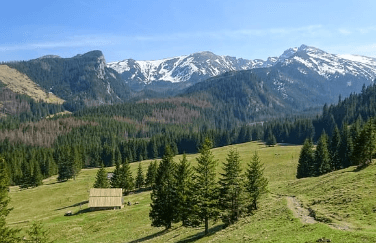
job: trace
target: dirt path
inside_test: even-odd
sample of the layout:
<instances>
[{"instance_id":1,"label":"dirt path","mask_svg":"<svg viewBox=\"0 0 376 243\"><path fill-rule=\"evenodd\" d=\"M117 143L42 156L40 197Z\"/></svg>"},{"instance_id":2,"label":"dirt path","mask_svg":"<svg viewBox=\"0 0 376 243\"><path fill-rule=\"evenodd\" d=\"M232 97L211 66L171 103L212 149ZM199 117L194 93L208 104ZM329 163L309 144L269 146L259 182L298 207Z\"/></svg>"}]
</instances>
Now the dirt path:
<instances>
[{"instance_id":1,"label":"dirt path","mask_svg":"<svg viewBox=\"0 0 376 243\"><path fill-rule=\"evenodd\" d=\"M313 224L318 222L313 218L314 217L309 216L309 211L301 206L301 205L298 200L294 197L287 196L286 198L288 207L293 213L293 214L295 217L300 219L303 224Z\"/></svg>"},{"instance_id":2,"label":"dirt path","mask_svg":"<svg viewBox=\"0 0 376 243\"><path fill-rule=\"evenodd\" d=\"M287 204L288 208L292 211L295 217L300 219L303 224L310 224L319 223L313 217L309 216L309 210L303 207L300 203L296 198L297 197L286 196ZM349 231L353 228L354 228L351 224L344 222L339 223L341 224L334 223L328 224L329 227L340 230Z\"/></svg>"}]
</instances>

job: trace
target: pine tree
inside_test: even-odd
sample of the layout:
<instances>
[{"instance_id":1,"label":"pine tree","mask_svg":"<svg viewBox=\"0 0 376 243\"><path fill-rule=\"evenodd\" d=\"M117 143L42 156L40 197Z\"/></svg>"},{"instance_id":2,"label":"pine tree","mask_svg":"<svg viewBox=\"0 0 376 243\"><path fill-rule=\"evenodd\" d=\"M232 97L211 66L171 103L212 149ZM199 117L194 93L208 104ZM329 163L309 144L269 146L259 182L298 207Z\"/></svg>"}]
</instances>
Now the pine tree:
<instances>
[{"instance_id":1,"label":"pine tree","mask_svg":"<svg viewBox=\"0 0 376 243\"><path fill-rule=\"evenodd\" d=\"M134 182L130 166L127 160L125 160L120 170L120 173L118 181L119 183L118 187L123 189L123 191L124 195L128 195L131 190L133 190L134 186Z\"/></svg>"},{"instance_id":2,"label":"pine tree","mask_svg":"<svg viewBox=\"0 0 376 243\"><path fill-rule=\"evenodd\" d=\"M221 173L221 177L219 182L220 186L220 206L223 212L222 215L222 221L227 225L235 223L243 213L245 208L245 200L243 192L243 183L242 170L240 166L241 160L240 162L239 153L235 150L231 149L228 154L226 160L224 164L224 173Z\"/></svg>"},{"instance_id":3,"label":"pine tree","mask_svg":"<svg viewBox=\"0 0 376 243\"><path fill-rule=\"evenodd\" d=\"M324 130L318 141L315 153L315 175L317 176L322 175L328 173L332 171L330 156L328 148L328 137L325 132Z\"/></svg>"},{"instance_id":4,"label":"pine tree","mask_svg":"<svg viewBox=\"0 0 376 243\"><path fill-rule=\"evenodd\" d=\"M271 128L270 130L269 128L267 132L266 145L271 146L272 146L276 145L277 141L276 142L276 138L272 132Z\"/></svg>"},{"instance_id":5,"label":"pine tree","mask_svg":"<svg viewBox=\"0 0 376 243\"><path fill-rule=\"evenodd\" d=\"M23 160L21 166L22 177L21 181L20 188L27 188L32 186L32 174L31 170L30 163L27 162L29 161Z\"/></svg>"},{"instance_id":6,"label":"pine tree","mask_svg":"<svg viewBox=\"0 0 376 243\"><path fill-rule=\"evenodd\" d=\"M43 229L43 226L41 222L33 222L33 223L30 227L30 228L27 232L29 236L29 240L27 240L27 242L38 243L49 243L51 242L48 235L48 231Z\"/></svg>"},{"instance_id":7,"label":"pine tree","mask_svg":"<svg viewBox=\"0 0 376 243\"><path fill-rule=\"evenodd\" d=\"M144 186L145 182L144 176L141 164L141 162L139 162L137 173L135 184L135 186L138 190L139 189Z\"/></svg>"},{"instance_id":8,"label":"pine tree","mask_svg":"<svg viewBox=\"0 0 376 243\"><path fill-rule=\"evenodd\" d=\"M152 221L152 226L158 227L163 226L167 229L171 228L173 222L177 221L178 217L177 203L176 186L176 182L174 177L175 171L175 165L173 161L173 153L170 147L166 145L162 160L159 164L155 184L152 191L151 196L152 203L151 204L151 210L149 216Z\"/></svg>"},{"instance_id":9,"label":"pine tree","mask_svg":"<svg viewBox=\"0 0 376 243\"><path fill-rule=\"evenodd\" d=\"M194 181L194 193L193 198L194 204L193 212L195 215L195 217L205 224L205 235L208 235L209 219L215 219L219 216L218 199L218 195L219 189L215 179L216 179L216 170L217 162L214 157L210 149L212 148L212 142L207 138L206 138L200 150L200 156L196 159L198 164L194 169L195 170Z\"/></svg>"},{"instance_id":10,"label":"pine tree","mask_svg":"<svg viewBox=\"0 0 376 243\"><path fill-rule=\"evenodd\" d=\"M120 165L120 161L116 160L115 165L115 169L111 178L110 183L111 187L114 188L121 188L120 184L121 170Z\"/></svg>"},{"instance_id":11,"label":"pine tree","mask_svg":"<svg viewBox=\"0 0 376 243\"><path fill-rule=\"evenodd\" d=\"M95 188L107 188L109 187L109 183L107 177L107 173L105 169L103 164L102 164L100 169L97 172L96 176L96 180L93 186Z\"/></svg>"},{"instance_id":12,"label":"pine tree","mask_svg":"<svg viewBox=\"0 0 376 243\"><path fill-rule=\"evenodd\" d=\"M56 159L58 166L58 176L57 180L60 181L65 181L74 177L75 173L74 168L74 164L72 160L71 159L71 150L69 146L65 145L58 147L58 148L55 154Z\"/></svg>"},{"instance_id":13,"label":"pine tree","mask_svg":"<svg viewBox=\"0 0 376 243\"><path fill-rule=\"evenodd\" d=\"M182 221L185 226L189 225L188 217L190 213L190 208L189 197L191 193L190 190L192 186L192 178L193 172L191 166L186 157L185 152L182 159L177 166L175 178L176 184L177 201L178 221Z\"/></svg>"},{"instance_id":14,"label":"pine tree","mask_svg":"<svg viewBox=\"0 0 376 243\"><path fill-rule=\"evenodd\" d=\"M40 167L37 161L34 161L34 167L33 171L32 178L31 182L33 187L35 187L39 186L43 184L43 178L41 172Z\"/></svg>"},{"instance_id":15,"label":"pine tree","mask_svg":"<svg viewBox=\"0 0 376 243\"><path fill-rule=\"evenodd\" d=\"M341 136L341 141L339 151L340 158L341 162L341 166L344 168L346 168L352 165L351 159L353 151L353 145L351 137L349 133L349 131L347 123L345 123L342 125Z\"/></svg>"},{"instance_id":16,"label":"pine tree","mask_svg":"<svg viewBox=\"0 0 376 243\"><path fill-rule=\"evenodd\" d=\"M375 131L373 119L369 119L369 120L363 127L355 141L353 156L352 155L354 163L360 167L361 167L369 165L372 161L372 157L375 151L376 147L376 131Z\"/></svg>"},{"instance_id":17,"label":"pine tree","mask_svg":"<svg viewBox=\"0 0 376 243\"><path fill-rule=\"evenodd\" d=\"M6 163L4 159L0 157L0 242L5 243L9 243L18 242L21 240L20 239L17 235L19 231L19 230L14 229L10 229L6 224L6 218L12 209L13 208L8 208L8 205L10 201L8 194L9 185L9 181L8 174L6 168Z\"/></svg>"},{"instance_id":18,"label":"pine tree","mask_svg":"<svg viewBox=\"0 0 376 243\"><path fill-rule=\"evenodd\" d=\"M313 166L314 162L314 154L312 141L310 139L306 139L300 153L297 169L297 174L296 176L298 179L301 178L309 177L314 175L314 170Z\"/></svg>"},{"instance_id":19,"label":"pine tree","mask_svg":"<svg viewBox=\"0 0 376 243\"><path fill-rule=\"evenodd\" d=\"M263 194L267 193L268 189L267 191L268 180L264 177L263 172L264 170L263 165L260 160L256 151L253 156L252 160L249 164L248 162L248 167L245 174L246 178L245 185L245 190L247 191L250 203L248 205L248 212L252 214L253 210L258 210L258 202L260 198Z\"/></svg>"},{"instance_id":20,"label":"pine tree","mask_svg":"<svg viewBox=\"0 0 376 243\"><path fill-rule=\"evenodd\" d=\"M158 165L156 159L155 161L150 163L147 171L145 183L147 187L152 187L154 186L157 173Z\"/></svg>"},{"instance_id":21,"label":"pine tree","mask_svg":"<svg viewBox=\"0 0 376 243\"><path fill-rule=\"evenodd\" d=\"M333 170L337 170L341 168L341 158L339 153L340 151L341 138L339 130L337 126L335 125L332 135L329 148L330 150L331 166Z\"/></svg>"}]
</instances>

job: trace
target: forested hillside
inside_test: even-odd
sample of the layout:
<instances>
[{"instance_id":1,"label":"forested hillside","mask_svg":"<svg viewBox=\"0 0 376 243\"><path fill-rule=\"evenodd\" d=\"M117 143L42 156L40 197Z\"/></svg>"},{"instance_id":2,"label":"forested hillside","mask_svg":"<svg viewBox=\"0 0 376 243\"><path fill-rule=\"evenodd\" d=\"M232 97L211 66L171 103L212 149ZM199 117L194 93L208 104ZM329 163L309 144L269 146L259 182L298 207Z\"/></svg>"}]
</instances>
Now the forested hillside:
<instances>
[{"instance_id":1,"label":"forested hillside","mask_svg":"<svg viewBox=\"0 0 376 243\"><path fill-rule=\"evenodd\" d=\"M121 80L120 75L115 71L106 67L106 63L103 55L101 51L94 51L81 55L70 58L62 58L54 56L48 56L28 61L14 62L7 63L7 65L18 70L20 72L25 74L33 81L38 84L46 90L53 93L67 101L63 106L70 111L77 110L86 106L91 106L95 105L119 103L130 98L130 90Z\"/></svg>"}]
</instances>

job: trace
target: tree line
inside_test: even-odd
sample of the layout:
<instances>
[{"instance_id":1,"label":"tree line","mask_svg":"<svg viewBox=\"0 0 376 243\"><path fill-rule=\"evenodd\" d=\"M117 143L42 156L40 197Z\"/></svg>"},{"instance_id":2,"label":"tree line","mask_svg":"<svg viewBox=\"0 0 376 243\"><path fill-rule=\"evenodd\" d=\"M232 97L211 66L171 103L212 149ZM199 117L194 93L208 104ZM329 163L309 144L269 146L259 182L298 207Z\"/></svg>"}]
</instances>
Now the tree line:
<instances>
[{"instance_id":1,"label":"tree line","mask_svg":"<svg viewBox=\"0 0 376 243\"><path fill-rule=\"evenodd\" d=\"M297 178L299 178L322 175L336 170L346 168L350 166L355 165L361 168L367 166L371 163L376 147L376 135L375 120L371 117L366 123L362 123L361 119L359 119L350 126L345 122L340 130L336 125L331 137L328 136L324 129L318 141L315 149L311 139L306 139L300 153L297 170Z\"/></svg>"}]
</instances>

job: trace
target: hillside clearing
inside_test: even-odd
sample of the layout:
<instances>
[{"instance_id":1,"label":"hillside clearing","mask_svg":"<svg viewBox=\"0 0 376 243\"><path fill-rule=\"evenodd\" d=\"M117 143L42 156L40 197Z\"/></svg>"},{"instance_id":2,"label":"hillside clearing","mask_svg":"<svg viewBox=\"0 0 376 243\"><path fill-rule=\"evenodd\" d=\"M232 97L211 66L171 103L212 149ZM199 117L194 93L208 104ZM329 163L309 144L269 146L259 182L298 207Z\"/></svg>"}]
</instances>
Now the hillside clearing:
<instances>
[{"instance_id":1,"label":"hillside clearing","mask_svg":"<svg viewBox=\"0 0 376 243\"><path fill-rule=\"evenodd\" d=\"M60 104L64 103L64 100L51 93L47 93L24 74L21 73L16 70L5 65L0 65L0 82L4 83L9 89L16 93L28 95L29 96L36 101L40 101L41 100L47 103L51 103Z\"/></svg>"},{"instance_id":2,"label":"hillside clearing","mask_svg":"<svg viewBox=\"0 0 376 243\"><path fill-rule=\"evenodd\" d=\"M94 182L97 169L83 169L77 179L62 183L56 183L56 176L45 180L43 185L37 188L19 191L16 187L11 188L11 203L14 208L7 220L12 226L26 229L34 220L42 220L50 232L51 238L57 242L243 242L315 242L319 239L329 239L333 242L376 242L376 223L374 219L375 215L372 209L375 205L374 196L376 166L372 165L363 170L354 173L354 167L334 172L320 177L300 179L295 179L296 168L301 146L285 146L265 147L263 143L251 142L218 148L212 150L215 157L219 162L217 173L222 172L222 164L230 148L236 148L241 156L243 169L250 160L254 151L258 151L259 157L265 165L265 175L269 180L269 194L261 199L260 207L254 215L243 218L236 224L223 229L221 221L210 223L210 231L208 236L203 237L203 228L186 228L177 223L168 231L150 226L149 212L150 208L150 191L137 192L125 197L124 202L132 202L131 206L126 206L120 210L97 211L93 212L88 211L87 202L90 189ZM286 196L290 197L294 196L301 208L312 208L318 223L308 224L295 217L289 206L289 200ZM336 229L332 225L354 225L350 231ZM186 158L195 166L197 154L190 154ZM140 162L145 172L151 160ZM347 205L339 204L344 198L353 198ZM138 163L131 163L131 168L135 176ZM68 217L63 215L68 211L72 211L75 215ZM173 158L176 162L183 157L179 155ZM108 172L114 168L106 168ZM370 185L364 186L367 181ZM137 201L139 205L133 205Z\"/></svg>"}]
</instances>

